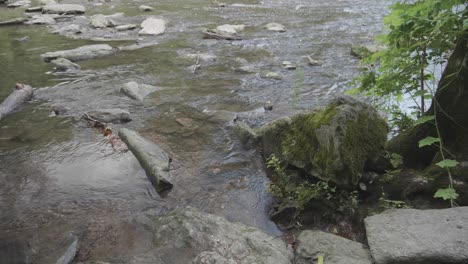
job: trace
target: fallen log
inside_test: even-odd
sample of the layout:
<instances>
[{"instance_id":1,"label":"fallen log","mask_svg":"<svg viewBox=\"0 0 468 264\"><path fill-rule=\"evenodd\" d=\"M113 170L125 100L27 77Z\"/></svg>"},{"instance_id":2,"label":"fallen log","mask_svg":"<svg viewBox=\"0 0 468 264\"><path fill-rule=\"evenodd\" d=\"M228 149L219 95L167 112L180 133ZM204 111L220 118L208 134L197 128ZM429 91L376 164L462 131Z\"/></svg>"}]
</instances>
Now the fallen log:
<instances>
[{"instance_id":1,"label":"fallen log","mask_svg":"<svg viewBox=\"0 0 468 264\"><path fill-rule=\"evenodd\" d=\"M15 89L0 105L0 120L20 105L31 98L33 94L33 92L32 87L27 85L17 83Z\"/></svg>"},{"instance_id":2,"label":"fallen log","mask_svg":"<svg viewBox=\"0 0 468 264\"><path fill-rule=\"evenodd\" d=\"M147 176L158 193L158 194L162 195L165 191L169 191L174 185L167 180L169 173L169 167L171 159L169 157L158 145L144 138L134 131L123 128L119 132L119 136L126 144L145 170Z\"/></svg>"}]
</instances>

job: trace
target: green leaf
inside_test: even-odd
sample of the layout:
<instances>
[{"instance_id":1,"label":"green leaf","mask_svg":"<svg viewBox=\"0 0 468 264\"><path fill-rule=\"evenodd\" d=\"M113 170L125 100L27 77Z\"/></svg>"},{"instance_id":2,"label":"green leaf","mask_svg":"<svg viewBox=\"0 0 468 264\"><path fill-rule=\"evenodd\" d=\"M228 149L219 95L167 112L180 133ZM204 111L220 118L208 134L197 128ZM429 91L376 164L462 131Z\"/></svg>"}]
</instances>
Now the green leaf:
<instances>
[{"instance_id":1,"label":"green leaf","mask_svg":"<svg viewBox=\"0 0 468 264\"><path fill-rule=\"evenodd\" d=\"M437 163L436 164L436 165L442 168L449 168L457 166L459 163L458 161L450 159L445 159Z\"/></svg>"},{"instance_id":2,"label":"green leaf","mask_svg":"<svg viewBox=\"0 0 468 264\"><path fill-rule=\"evenodd\" d=\"M438 189L434 195L434 198L441 198L444 200L453 200L457 199L459 195L458 194L455 189L451 188L447 188L443 189Z\"/></svg>"},{"instance_id":3,"label":"green leaf","mask_svg":"<svg viewBox=\"0 0 468 264\"><path fill-rule=\"evenodd\" d=\"M436 138L432 137L428 136L430 137L427 137L419 141L419 147L429 146L433 144L433 143L440 142L440 138Z\"/></svg>"},{"instance_id":4,"label":"green leaf","mask_svg":"<svg viewBox=\"0 0 468 264\"><path fill-rule=\"evenodd\" d=\"M424 116L420 118L414 122L414 126L415 126L425 123L429 121L434 120L434 115L427 115L429 116Z\"/></svg>"},{"instance_id":5,"label":"green leaf","mask_svg":"<svg viewBox=\"0 0 468 264\"><path fill-rule=\"evenodd\" d=\"M324 264L324 256L323 255L319 255L318 258L318 264Z\"/></svg>"}]
</instances>

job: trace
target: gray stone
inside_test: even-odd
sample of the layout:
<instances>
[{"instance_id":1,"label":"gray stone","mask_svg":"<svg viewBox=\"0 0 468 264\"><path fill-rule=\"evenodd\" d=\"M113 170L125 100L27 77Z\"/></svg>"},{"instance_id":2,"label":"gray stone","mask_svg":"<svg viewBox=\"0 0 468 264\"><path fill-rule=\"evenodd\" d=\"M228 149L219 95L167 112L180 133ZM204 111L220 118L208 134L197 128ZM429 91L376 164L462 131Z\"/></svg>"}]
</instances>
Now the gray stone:
<instances>
[{"instance_id":1,"label":"gray stone","mask_svg":"<svg viewBox=\"0 0 468 264\"><path fill-rule=\"evenodd\" d=\"M11 112L22 104L26 101L32 98L33 94L33 90L31 86L27 85L19 84L17 84L14 91L6 98L4 100L0 105L0 120L5 116Z\"/></svg>"},{"instance_id":2,"label":"gray stone","mask_svg":"<svg viewBox=\"0 0 468 264\"><path fill-rule=\"evenodd\" d=\"M200 61L209 62L213 62L217 60L217 56L211 54L203 53L199 53L197 54L184 54L180 57L187 59L195 60L199 59Z\"/></svg>"},{"instance_id":3,"label":"gray stone","mask_svg":"<svg viewBox=\"0 0 468 264\"><path fill-rule=\"evenodd\" d=\"M116 52L116 49L115 49L109 45L105 44L99 44L95 45L89 45L80 47L75 49L58 51L52 52L48 52L41 55L41 57L44 61L48 62L55 59L59 58L63 58L67 59L71 61L76 61L90 59L103 56L107 56L112 54Z\"/></svg>"},{"instance_id":4,"label":"gray stone","mask_svg":"<svg viewBox=\"0 0 468 264\"><path fill-rule=\"evenodd\" d=\"M368 248L364 245L360 243L335 235L316 230L305 230L307 231L302 231L297 240L296 261L297 264L303 264L316 263L316 261L319 256L323 256L325 264L372 264L373 262Z\"/></svg>"},{"instance_id":5,"label":"gray stone","mask_svg":"<svg viewBox=\"0 0 468 264\"><path fill-rule=\"evenodd\" d=\"M235 25L225 24L216 27L216 31L220 34L224 34L235 35L244 30L245 29L245 25Z\"/></svg>"},{"instance_id":6,"label":"gray stone","mask_svg":"<svg viewBox=\"0 0 468 264\"><path fill-rule=\"evenodd\" d=\"M13 19L4 21L0 21L0 26L16 25L21 24L23 24L28 20L24 18L15 18L17 19Z\"/></svg>"},{"instance_id":7,"label":"gray stone","mask_svg":"<svg viewBox=\"0 0 468 264\"><path fill-rule=\"evenodd\" d=\"M115 22L111 19L101 14L97 14L90 17L90 24L95 28L102 28L111 27L115 26Z\"/></svg>"},{"instance_id":8,"label":"gray stone","mask_svg":"<svg viewBox=\"0 0 468 264\"><path fill-rule=\"evenodd\" d=\"M290 70L294 70L296 69L296 65L291 62L287 61L283 61L282 63L282 67L285 69Z\"/></svg>"},{"instance_id":9,"label":"gray stone","mask_svg":"<svg viewBox=\"0 0 468 264\"><path fill-rule=\"evenodd\" d=\"M400 209L389 210L383 213L365 218L365 225L368 242L372 256L376 264L420 264L435 263L439 264L448 263L456 264L468 263L468 207L454 207L456 208L432 210Z\"/></svg>"},{"instance_id":10,"label":"gray stone","mask_svg":"<svg viewBox=\"0 0 468 264\"><path fill-rule=\"evenodd\" d=\"M246 66L242 66L234 68L234 71L238 73L248 74L253 73L257 73L257 69L253 66L249 65L244 65Z\"/></svg>"},{"instance_id":11,"label":"gray stone","mask_svg":"<svg viewBox=\"0 0 468 264\"><path fill-rule=\"evenodd\" d=\"M145 171L147 176L158 193L160 193L169 190L174 186L167 179L169 175L170 158L158 145L144 138L134 131L124 128L119 131L119 137L126 143L128 147L141 164Z\"/></svg>"},{"instance_id":12,"label":"gray stone","mask_svg":"<svg viewBox=\"0 0 468 264\"><path fill-rule=\"evenodd\" d=\"M42 6L33 6L35 7L30 7L25 10L27 12L41 12L42 10Z\"/></svg>"},{"instance_id":13,"label":"gray stone","mask_svg":"<svg viewBox=\"0 0 468 264\"><path fill-rule=\"evenodd\" d=\"M265 28L270 31L280 32L284 32L286 31L286 27L284 25L277 23L269 23L265 25Z\"/></svg>"},{"instance_id":14,"label":"gray stone","mask_svg":"<svg viewBox=\"0 0 468 264\"><path fill-rule=\"evenodd\" d=\"M116 30L120 31L131 30L136 28L138 26L134 24L127 24L125 25L120 25L115 27Z\"/></svg>"},{"instance_id":15,"label":"gray stone","mask_svg":"<svg viewBox=\"0 0 468 264\"><path fill-rule=\"evenodd\" d=\"M319 66L323 64L321 61L313 59L311 56L305 56L306 59L309 66Z\"/></svg>"},{"instance_id":16,"label":"gray stone","mask_svg":"<svg viewBox=\"0 0 468 264\"><path fill-rule=\"evenodd\" d=\"M120 51L132 51L148 47L154 46L158 44L157 42L149 42L145 43L139 43L131 45L125 46L121 46L117 48Z\"/></svg>"},{"instance_id":17,"label":"gray stone","mask_svg":"<svg viewBox=\"0 0 468 264\"><path fill-rule=\"evenodd\" d=\"M54 18L52 16L48 15L34 15L31 20L25 23L28 24L51 25L56 24L56 22Z\"/></svg>"},{"instance_id":18,"label":"gray stone","mask_svg":"<svg viewBox=\"0 0 468 264\"><path fill-rule=\"evenodd\" d=\"M68 25L62 26L52 32L52 33L57 34L78 34L82 33L82 31L81 27L77 24L72 24Z\"/></svg>"},{"instance_id":19,"label":"gray stone","mask_svg":"<svg viewBox=\"0 0 468 264\"><path fill-rule=\"evenodd\" d=\"M154 8L150 6L144 5L140 5L139 8L140 11L145 12L154 11Z\"/></svg>"},{"instance_id":20,"label":"gray stone","mask_svg":"<svg viewBox=\"0 0 468 264\"><path fill-rule=\"evenodd\" d=\"M58 3L54 0L39 0L39 4L42 5L53 5Z\"/></svg>"},{"instance_id":21,"label":"gray stone","mask_svg":"<svg viewBox=\"0 0 468 264\"><path fill-rule=\"evenodd\" d=\"M102 109L89 112L88 111L88 115L92 118L97 120L103 123L123 123L128 122L132 120L128 111L122 109L116 108L112 108L114 109Z\"/></svg>"},{"instance_id":22,"label":"gray stone","mask_svg":"<svg viewBox=\"0 0 468 264\"><path fill-rule=\"evenodd\" d=\"M43 13L56 14L80 14L85 13L85 8L83 5L71 4L45 4L43 8Z\"/></svg>"},{"instance_id":23,"label":"gray stone","mask_svg":"<svg viewBox=\"0 0 468 264\"><path fill-rule=\"evenodd\" d=\"M283 78L281 74L276 72L265 72L260 75L263 78L272 79L281 80Z\"/></svg>"},{"instance_id":24,"label":"gray stone","mask_svg":"<svg viewBox=\"0 0 468 264\"><path fill-rule=\"evenodd\" d=\"M54 67L56 71L60 71L64 72L69 71L76 71L80 70L80 66L66 59L62 58L57 58L59 59L52 60L51 63Z\"/></svg>"},{"instance_id":25,"label":"gray stone","mask_svg":"<svg viewBox=\"0 0 468 264\"><path fill-rule=\"evenodd\" d=\"M165 31L165 26L166 22L162 19L152 18L148 18L141 23L141 27L142 29L137 33L140 35L159 35L164 33Z\"/></svg>"},{"instance_id":26,"label":"gray stone","mask_svg":"<svg viewBox=\"0 0 468 264\"><path fill-rule=\"evenodd\" d=\"M153 223L153 228L155 235L155 240L158 244L158 250L156 254L161 257L161 263L187 263L200 264L215 263L238 264L288 264L292 263L293 255L288 249L286 244L280 239L276 239L267 235L255 228L238 223L231 223L223 218L191 209L177 209L168 215L161 218ZM180 252L180 254L174 254L174 252Z\"/></svg>"},{"instance_id":27,"label":"gray stone","mask_svg":"<svg viewBox=\"0 0 468 264\"><path fill-rule=\"evenodd\" d=\"M136 100L143 101L144 98L151 93L156 91L160 89L160 88L153 86L145 84L139 84L133 81L130 82L126 83L125 83L121 89L121 92L128 96L129 97Z\"/></svg>"},{"instance_id":28,"label":"gray stone","mask_svg":"<svg viewBox=\"0 0 468 264\"><path fill-rule=\"evenodd\" d=\"M15 8L19 7L28 6L32 3L31 2L30 0L20 0L18 1L12 2L7 4L7 7L10 8Z\"/></svg>"}]
</instances>

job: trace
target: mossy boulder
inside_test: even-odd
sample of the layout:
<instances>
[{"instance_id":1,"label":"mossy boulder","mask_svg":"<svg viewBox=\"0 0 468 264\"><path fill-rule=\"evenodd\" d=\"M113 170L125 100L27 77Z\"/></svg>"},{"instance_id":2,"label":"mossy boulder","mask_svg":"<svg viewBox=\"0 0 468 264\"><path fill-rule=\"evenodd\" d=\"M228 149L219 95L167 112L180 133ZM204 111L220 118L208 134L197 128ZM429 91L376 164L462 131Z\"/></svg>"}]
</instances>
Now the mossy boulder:
<instances>
[{"instance_id":1,"label":"mossy boulder","mask_svg":"<svg viewBox=\"0 0 468 264\"><path fill-rule=\"evenodd\" d=\"M255 135L261 146L266 157L274 154L289 165L299 168L309 175L325 180L329 180L339 185L356 185L361 177L366 163L382 151L387 138L388 128L387 124L379 115L376 110L369 105L352 98L343 96L335 99L324 109L307 113L298 114L294 116L278 120L256 130Z\"/></svg>"}]
</instances>

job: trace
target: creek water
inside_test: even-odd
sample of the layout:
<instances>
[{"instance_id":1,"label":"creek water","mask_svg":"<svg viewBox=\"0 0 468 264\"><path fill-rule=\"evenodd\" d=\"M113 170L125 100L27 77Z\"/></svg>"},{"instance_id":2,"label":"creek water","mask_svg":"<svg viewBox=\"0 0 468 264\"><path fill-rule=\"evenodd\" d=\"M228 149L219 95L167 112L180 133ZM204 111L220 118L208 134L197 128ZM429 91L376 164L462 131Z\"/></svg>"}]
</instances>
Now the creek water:
<instances>
[{"instance_id":1,"label":"creek water","mask_svg":"<svg viewBox=\"0 0 468 264\"><path fill-rule=\"evenodd\" d=\"M138 219L150 214L159 215L177 207L190 206L259 228L276 237L282 233L268 217L268 208L271 198L266 191L268 180L260 155L254 150L244 150L232 130L232 120L236 113L260 109L269 100L273 105L273 111L256 111L243 115L244 121L254 126L300 111L324 105L330 98L344 91L359 69L358 60L350 55L350 46L356 44L370 44L373 38L381 29L381 20L387 11L388 1L378 0L266 0L262 1L250 0L224 1L229 5L221 8L212 2L191 0L131 1L92 2L65 0L61 3L80 3L88 6L87 16L98 13L109 14L121 12L140 21L147 15L161 16L169 22L163 35L152 37L160 44L143 49L80 62L81 72L74 74L50 74L51 66L41 61L40 54L50 51L68 49L99 42L87 40L75 40L52 34L46 26L18 26L0 27L0 101L6 97L17 82L30 84L36 89L34 99L0 122L0 257L19 259L24 252L53 242L62 234L71 232L81 236L79 259L103 260L117 254L131 256L151 249L152 239ZM120 108L129 110L133 120L127 124L113 125L115 131L122 127L133 129L160 145L172 158L170 178L175 188L162 199L155 191L138 162L131 153L116 153L100 133L78 118L87 110ZM240 41L208 40L201 37L200 28L211 28L222 24L243 24L247 26ZM131 80L162 87L160 91L153 93L140 103L133 101L118 92L122 84ZM196 61L182 58L181 54L198 52L216 55L216 61L200 63L202 67L194 74L189 68ZM242 74L232 69L241 65L250 65L258 71L273 71L282 73L282 80L266 79L257 74ZM288 28L286 33L267 32L263 26L270 22L280 22ZM18 17L23 11L0 7L0 20ZM308 66L303 57L308 55L323 62L321 66ZM281 61L290 61L299 65L296 70L282 70ZM155 11L144 13L137 10L142 3L156 7ZM63 115L50 116L53 106L67 110ZM38 259L46 259L47 251L34 252ZM17 41L24 36L30 37L28 41ZM114 46L122 43L108 42Z\"/></svg>"}]
</instances>

